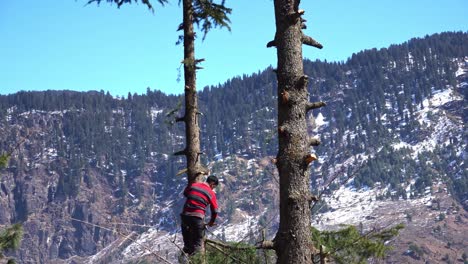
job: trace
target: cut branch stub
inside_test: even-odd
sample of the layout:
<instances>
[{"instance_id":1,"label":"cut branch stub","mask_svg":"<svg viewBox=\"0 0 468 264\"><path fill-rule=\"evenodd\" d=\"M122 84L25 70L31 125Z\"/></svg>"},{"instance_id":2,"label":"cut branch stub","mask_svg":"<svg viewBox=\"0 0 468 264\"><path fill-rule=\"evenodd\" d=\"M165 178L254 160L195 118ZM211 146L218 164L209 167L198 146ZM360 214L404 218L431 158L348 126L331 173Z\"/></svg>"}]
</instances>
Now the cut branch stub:
<instances>
[{"instance_id":1,"label":"cut branch stub","mask_svg":"<svg viewBox=\"0 0 468 264\"><path fill-rule=\"evenodd\" d=\"M206 153L202 152L198 152L197 155L197 161L199 161L199 159L200 155L204 155Z\"/></svg>"},{"instance_id":2,"label":"cut branch stub","mask_svg":"<svg viewBox=\"0 0 468 264\"><path fill-rule=\"evenodd\" d=\"M270 41L269 41L266 46L268 48L272 47L276 47L276 41L274 40Z\"/></svg>"},{"instance_id":3,"label":"cut branch stub","mask_svg":"<svg viewBox=\"0 0 468 264\"><path fill-rule=\"evenodd\" d=\"M173 155L176 156L186 155L187 151L186 149L179 151L174 153Z\"/></svg>"},{"instance_id":4,"label":"cut branch stub","mask_svg":"<svg viewBox=\"0 0 468 264\"><path fill-rule=\"evenodd\" d=\"M315 47L320 49L324 48L322 47L324 46L311 37L306 35L303 35L302 38L302 42L303 44Z\"/></svg>"},{"instance_id":5,"label":"cut branch stub","mask_svg":"<svg viewBox=\"0 0 468 264\"><path fill-rule=\"evenodd\" d=\"M284 126L279 126L278 129L279 134L281 135L285 135L285 134L287 131L286 127L283 125Z\"/></svg>"},{"instance_id":6,"label":"cut branch stub","mask_svg":"<svg viewBox=\"0 0 468 264\"><path fill-rule=\"evenodd\" d=\"M205 59L203 58L201 59L197 59L195 60L195 64L197 64L205 61Z\"/></svg>"},{"instance_id":7,"label":"cut branch stub","mask_svg":"<svg viewBox=\"0 0 468 264\"><path fill-rule=\"evenodd\" d=\"M308 102L306 106L306 110L307 112L311 110L316 109L327 105L326 104L325 102Z\"/></svg>"},{"instance_id":8,"label":"cut branch stub","mask_svg":"<svg viewBox=\"0 0 468 264\"><path fill-rule=\"evenodd\" d=\"M312 202L318 202L319 200L320 199L316 196L311 194L310 195L308 198L309 201Z\"/></svg>"},{"instance_id":9,"label":"cut branch stub","mask_svg":"<svg viewBox=\"0 0 468 264\"><path fill-rule=\"evenodd\" d=\"M309 145L312 146L318 146L322 143L321 142L318 138L311 138L309 141Z\"/></svg>"},{"instance_id":10,"label":"cut branch stub","mask_svg":"<svg viewBox=\"0 0 468 264\"><path fill-rule=\"evenodd\" d=\"M185 116L181 117L178 117L176 118L176 122L185 122Z\"/></svg>"},{"instance_id":11,"label":"cut branch stub","mask_svg":"<svg viewBox=\"0 0 468 264\"><path fill-rule=\"evenodd\" d=\"M255 247L258 249L275 249L275 245L273 241L269 240L264 240Z\"/></svg>"},{"instance_id":12,"label":"cut branch stub","mask_svg":"<svg viewBox=\"0 0 468 264\"><path fill-rule=\"evenodd\" d=\"M281 95L281 100L282 104L287 104L289 100L289 95L288 91L284 90L283 90L280 95Z\"/></svg>"},{"instance_id":13,"label":"cut branch stub","mask_svg":"<svg viewBox=\"0 0 468 264\"><path fill-rule=\"evenodd\" d=\"M199 171L195 174L198 176L199 175L209 175L210 172L209 169L206 168L202 166L199 166L197 170Z\"/></svg>"},{"instance_id":14,"label":"cut branch stub","mask_svg":"<svg viewBox=\"0 0 468 264\"><path fill-rule=\"evenodd\" d=\"M300 77L298 81L298 87L307 87L308 82L308 78L310 78L306 75L304 75Z\"/></svg>"},{"instance_id":15,"label":"cut branch stub","mask_svg":"<svg viewBox=\"0 0 468 264\"><path fill-rule=\"evenodd\" d=\"M183 30L184 26L183 28L184 24L182 22L180 25L179 23L178 29L175 31L179 31Z\"/></svg>"},{"instance_id":16,"label":"cut branch stub","mask_svg":"<svg viewBox=\"0 0 468 264\"><path fill-rule=\"evenodd\" d=\"M300 16L304 14L306 12L303 10L298 10L297 12L293 12L288 14L287 17L289 21L291 24L295 24L300 17Z\"/></svg>"},{"instance_id":17,"label":"cut branch stub","mask_svg":"<svg viewBox=\"0 0 468 264\"><path fill-rule=\"evenodd\" d=\"M308 165L312 162L318 159L317 155L313 153L309 154L304 157L304 161L306 165Z\"/></svg>"}]
</instances>

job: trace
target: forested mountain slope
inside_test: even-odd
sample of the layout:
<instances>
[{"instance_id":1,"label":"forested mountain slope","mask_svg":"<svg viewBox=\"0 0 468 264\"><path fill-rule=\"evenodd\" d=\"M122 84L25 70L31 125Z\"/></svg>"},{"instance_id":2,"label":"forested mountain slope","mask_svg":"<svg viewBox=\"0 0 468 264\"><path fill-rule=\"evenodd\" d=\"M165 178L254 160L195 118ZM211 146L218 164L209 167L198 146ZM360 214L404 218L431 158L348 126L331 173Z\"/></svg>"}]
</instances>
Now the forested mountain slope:
<instances>
[{"instance_id":1,"label":"forested mountain slope","mask_svg":"<svg viewBox=\"0 0 468 264\"><path fill-rule=\"evenodd\" d=\"M171 155L184 146L184 126L173 122L181 113L182 97L164 94L148 88L146 95L130 94L125 98L115 98L103 91L86 93L69 91L22 92L0 97L0 149L7 151L16 147L7 170L1 171L0 188L0 225L23 221L26 234L18 257L21 263L45 263L76 260L98 253L95 257L96 262L117 258L121 252L104 254L102 250L118 238L120 234L98 226L118 229L121 234L145 231L145 227L132 224L157 226L158 232L178 231L178 214L183 200L181 194L186 179L175 174L185 166L185 160ZM436 34L385 48L362 51L344 62L305 61L304 68L309 78L310 101L324 101L328 104L310 115L311 133L319 135L322 143L316 150L320 159L311 166L312 188L314 193L325 192L313 224L327 229L341 223L358 224L375 216L379 205L364 202L394 202L416 212L414 219L422 222L429 202L444 219L428 219L420 229L432 227L447 220L447 232L459 232L467 221L468 195L468 171L466 167L466 98L468 89L468 33L457 32ZM274 167L270 161L276 154L276 76L271 68L249 76L236 77L219 86L207 87L199 92L203 161L223 182L217 193L223 209L221 216L222 226L216 231L219 236L230 239L243 239L262 225L274 231L276 222L278 185ZM421 262L424 257L435 261L439 249L427 248L424 256L405 255L408 244L397 241L395 255ZM374 208L370 211L357 211L360 217L342 210L353 206L340 203L336 193L346 197L351 191L355 208ZM449 259L460 257L464 246L453 239ZM379 211L383 215L391 215L402 208L395 207L393 212ZM448 238L440 235L437 239L446 243ZM411 235L412 224L408 224L407 232ZM354 215L341 221L343 215ZM72 221L72 217L84 222ZM461 232L466 235L466 226Z\"/></svg>"}]
</instances>

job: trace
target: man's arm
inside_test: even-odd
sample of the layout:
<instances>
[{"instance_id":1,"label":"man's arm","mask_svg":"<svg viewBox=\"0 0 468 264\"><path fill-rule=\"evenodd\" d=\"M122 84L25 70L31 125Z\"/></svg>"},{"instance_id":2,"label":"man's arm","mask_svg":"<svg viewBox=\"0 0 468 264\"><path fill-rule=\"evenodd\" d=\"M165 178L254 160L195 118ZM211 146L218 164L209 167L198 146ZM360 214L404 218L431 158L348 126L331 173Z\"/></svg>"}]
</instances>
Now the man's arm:
<instances>
[{"instance_id":1,"label":"man's arm","mask_svg":"<svg viewBox=\"0 0 468 264\"><path fill-rule=\"evenodd\" d=\"M210 201L211 218L208 224L206 225L210 226L213 226L217 217L218 211L218 207L216 195L215 195L213 191L212 198Z\"/></svg>"},{"instance_id":2,"label":"man's arm","mask_svg":"<svg viewBox=\"0 0 468 264\"><path fill-rule=\"evenodd\" d=\"M188 195L188 193L190 189L190 185L187 185L185 189L184 190L183 194L186 198Z\"/></svg>"}]
</instances>

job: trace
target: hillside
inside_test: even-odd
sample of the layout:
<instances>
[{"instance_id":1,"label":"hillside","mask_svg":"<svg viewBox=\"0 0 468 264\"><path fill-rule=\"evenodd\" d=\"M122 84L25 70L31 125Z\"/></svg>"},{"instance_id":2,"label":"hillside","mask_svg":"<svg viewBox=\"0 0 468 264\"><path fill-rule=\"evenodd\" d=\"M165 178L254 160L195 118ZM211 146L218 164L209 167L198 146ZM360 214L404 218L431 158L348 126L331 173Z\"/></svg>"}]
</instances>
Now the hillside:
<instances>
[{"instance_id":1,"label":"hillside","mask_svg":"<svg viewBox=\"0 0 468 264\"><path fill-rule=\"evenodd\" d=\"M468 171L466 167L466 97L468 90L468 34L459 32L438 34L377 50L366 50L354 55L346 62L334 63L305 61L304 68L309 80L310 101L325 101L328 105L310 115L311 133L319 135L323 144L316 149L319 160L311 166L312 187L314 193L324 193L323 198L314 208L314 224L321 228L337 228L339 224L355 224L367 229L388 223L403 222L407 225L400 237L391 242L395 247L387 263L440 263L443 258L453 262L462 256L467 245ZM152 227L138 239L145 240L159 252L167 252L170 258L177 249L164 235L178 231L178 214L183 200L180 194L186 182L184 176L174 176L184 165L184 160L170 155L184 147L183 126L173 122L180 112L181 97L166 95L148 88L146 95L130 94L125 98L115 98L103 91L83 93L68 91L22 92L0 97L0 149L8 150L21 143L10 161L9 168L1 172L0 225L23 221L26 234L17 257L20 263L86 262L102 263L141 256L141 250L129 241L118 246L121 235L135 232L134 237ZM226 240L255 240L259 228L266 227L271 235L276 231L278 182L275 169L270 161L276 154L276 78L271 68L250 76L236 77L219 86L206 88L199 93L202 133L203 162L223 181L217 192L223 209L221 216L222 225L213 232Z\"/></svg>"}]
</instances>

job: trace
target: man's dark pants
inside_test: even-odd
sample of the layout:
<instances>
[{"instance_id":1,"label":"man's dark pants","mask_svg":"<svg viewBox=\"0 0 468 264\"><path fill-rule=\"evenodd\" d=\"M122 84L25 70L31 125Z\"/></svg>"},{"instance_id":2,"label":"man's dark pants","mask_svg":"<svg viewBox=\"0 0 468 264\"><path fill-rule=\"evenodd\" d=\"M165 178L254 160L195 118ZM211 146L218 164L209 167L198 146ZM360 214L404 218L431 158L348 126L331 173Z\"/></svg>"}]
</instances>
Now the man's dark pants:
<instances>
[{"instance_id":1,"label":"man's dark pants","mask_svg":"<svg viewBox=\"0 0 468 264\"><path fill-rule=\"evenodd\" d=\"M183 237L184 245L183 251L187 254L191 255L197 253L203 249L203 245L204 229L205 227L203 219L198 217L193 216L181 215L182 225L181 223L182 229L182 233Z\"/></svg>"}]
</instances>

